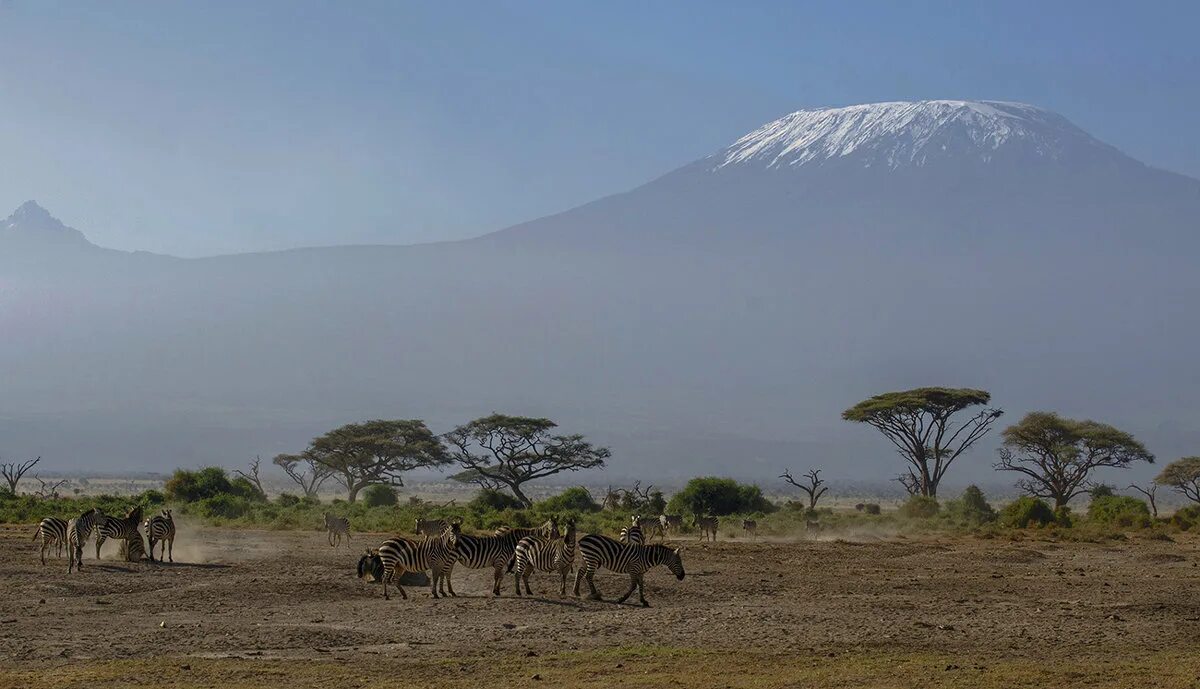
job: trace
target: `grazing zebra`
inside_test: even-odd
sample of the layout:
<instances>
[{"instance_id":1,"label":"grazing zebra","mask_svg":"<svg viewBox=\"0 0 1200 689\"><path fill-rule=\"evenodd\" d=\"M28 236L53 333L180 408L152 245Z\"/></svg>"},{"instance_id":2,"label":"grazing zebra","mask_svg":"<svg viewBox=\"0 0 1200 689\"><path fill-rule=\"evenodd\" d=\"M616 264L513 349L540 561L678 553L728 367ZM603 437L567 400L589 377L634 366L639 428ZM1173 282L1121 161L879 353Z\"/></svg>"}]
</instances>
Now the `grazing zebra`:
<instances>
[{"instance_id":1,"label":"grazing zebra","mask_svg":"<svg viewBox=\"0 0 1200 689\"><path fill-rule=\"evenodd\" d=\"M701 539L707 541L710 536L712 541L715 542L719 524L718 518L714 516L704 517L697 516L694 525L700 529Z\"/></svg>"},{"instance_id":2,"label":"grazing zebra","mask_svg":"<svg viewBox=\"0 0 1200 689\"><path fill-rule=\"evenodd\" d=\"M664 533L677 533L682 530L683 522L682 515L677 515L663 514L659 516L660 524Z\"/></svg>"},{"instance_id":3,"label":"grazing zebra","mask_svg":"<svg viewBox=\"0 0 1200 689\"><path fill-rule=\"evenodd\" d=\"M40 523L31 540L37 541L40 537L41 541L40 554L41 565L46 565L46 555L51 545L56 546L57 557L61 558L63 549L67 542L67 521L56 517L45 517Z\"/></svg>"},{"instance_id":4,"label":"grazing zebra","mask_svg":"<svg viewBox=\"0 0 1200 689\"><path fill-rule=\"evenodd\" d=\"M559 572L561 581L560 595L566 596L567 576L574 563L576 548L576 526L574 518L566 521L566 530L562 538L552 538L536 536L527 536L521 539L516 546L514 578L517 596L521 596L521 580L525 581L525 591L527 595L532 595L529 584L530 575L535 571L550 572Z\"/></svg>"},{"instance_id":5,"label":"grazing zebra","mask_svg":"<svg viewBox=\"0 0 1200 689\"><path fill-rule=\"evenodd\" d=\"M661 542L664 538L664 531L659 517L642 517L639 515L633 518L637 526L641 529L648 539L652 539L657 535Z\"/></svg>"},{"instance_id":6,"label":"grazing zebra","mask_svg":"<svg viewBox=\"0 0 1200 689\"><path fill-rule=\"evenodd\" d=\"M627 544L640 545L644 545L644 533L639 523L640 517L635 515L631 519L631 524L622 528L618 536L618 540L622 543Z\"/></svg>"},{"instance_id":7,"label":"grazing zebra","mask_svg":"<svg viewBox=\"0 0 1200 689\"><path fill-rule=\"evenodd\" d=\"M100 521L97 528L96 559L100 559L100 550L105 540L109 538L130 541L135 538L140 541L141 537L139 529L142 517L142 506L136 506L129 511L125 517L121 518L109 516L105 516Z\"/></svg>"},{"instance_id":8,"label":"grazing zebra","mask_svg":"<svg viewBox=\"0 0 1200 689\"><path fill-rule=\"evenodd\" d=\"M590 599L602 600L594 584L594 577L597 570L603 568L630 575L631 580L629 589L616 601L622 604L632 593L634 589L638 589L639 599L643 607L650 607L644 596L643 574L657 565L664 565L680 580L684 580L685 573L679 549L659 544L645 546L625 544L603 535L589 534L580 539L578 546L581 554L582 562L575 579L574 593L578 597L581 582L586 578L590 591Z\"/></svg>"},{"instance_id":9,"label":"grazing zebra","mask_svg":"<svg viewBox=\"0 0 1200 689\"><path fill-rule=\"evenodd\" d=\"M350 539L350 527L348 519L343 517L335 517L326 512L323 513L324 527L327 532L327 539L331 547L335 547L341 543L342 536L345 535L348 548Z\"/></svg>"},{"instance_id":10,"label":"grazing zebra","mask_svg":"<svg viewBox=\"0 0 1200 689\"><path fill-rule=\"evenodd\" d=\"M409 598L401 584L401 577L407 572L419 573L429 570L431 574L430 581L432 598L439 598L439 585L445 576L447 579L456 559L455 543L456 535L452 529L435 538L427 537L420 541L397 537L387 540L376 550L369 550L360 559L357 567L358 577L365 580L381 582L385 599L390 599L387 588L393 581L404 599ZM450 595L456 595L450 587Z\"/></svg>"},{"instance_id":11,"label":"grazing zebra","mask_svg":"<svg viewBox=\"0 0 1200 689\"><path fill-rule=\"evenodd\" d=\"M68 574L77 568L82 571L82 561L83 547L93 531L97 530L99 525L105 516L99 507L95 507L68 521L67 531L69 564Z\"/></svg>"},{"instance_id":12,"label":"grazing zebra","mask_svg":"<svg viewBox=\"0 0 1200 689\"><path fill-rule=\"evenodd\" d=\"M420 518L416 518L414 532L419 535L434 536L439 536L450 528L450 522L444 519L435 519L427 520Z\"/></svg>"},{"instance_id":13,"label":"grazing zebra","mask_svg":"<svg viewBox=\"0 0 1200 689\"><path fill-rule=\"evenodd\" d=\"M492 568L494 576L493 595L499 596L502 579L505 571L512 571L515 566L515 556L517 545L521 539L530 536L549 538L559 538L557 520L553 516L540 527L532 528L500 527L493 536L474 536L461 533L460 525L456 523L451 525L451 530L456 536L457 561L470 569Z\"/></svg>"},{"instance_id":14,"label":"grazing zebra","mask_svg":"<svg viewBox=\"0 0 1200 689\"><path fill-rule=\"evenodd\" d=\"M173 543L176 532L172 514L170 509L163 509L160 515L150 516L144 523L147 533L147 538L149 545L149 559L154 562L154 551L156 543L161 543L159 562L168 553L168 560L173 563Z\"/></svg>"},{"instance_id":15,"label":"grazing zebra","mask_svg":"<svg viewBox=\"0 0 1200 689\"><path fill-rule=\"evenodd\" d=\"M742 526L743 530L749 533L753 541L756 541L757 521L748 519L742 521Z\"/></svg>"}]
</instances>

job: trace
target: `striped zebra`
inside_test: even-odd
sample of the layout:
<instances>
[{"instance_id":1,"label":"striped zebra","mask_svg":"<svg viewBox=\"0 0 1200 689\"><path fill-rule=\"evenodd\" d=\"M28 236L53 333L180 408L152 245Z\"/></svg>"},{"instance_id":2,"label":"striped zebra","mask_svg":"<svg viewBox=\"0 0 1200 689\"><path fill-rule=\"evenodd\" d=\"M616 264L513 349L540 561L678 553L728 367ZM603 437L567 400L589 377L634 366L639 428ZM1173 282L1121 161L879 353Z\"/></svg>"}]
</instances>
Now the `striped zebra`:
<instances>
[{"instance_id":1,"label":"striped zebra","mask_svg":"<svg viewBox=\"0 0 1200 689\"><path fill-rule=\"evenodd\" d=\"M335 547L341 543L342 536L345 535L347 545L349 548L350 534L350 526L347 518L333 516L327 512L323 512L324 526L327 532L327 539L331 547Z\"/></svg>"},{"instance_id":2,"label":"striped zebra","mask_svg":"<svg viewBox=\"0 0 1200 689\"><path fill-rule=\"evenodd\" d=\"M46 564L46 554L51 546L56 546L56 557L61 558L63 549L67 542L67 521L56 517L45 517L40 523L33 535L32 540L36 541L41 538L40 555L41 566Z\"/></svg>"},{"instance_id":3,"label":"striped zebra","mask_svg":"<svg viewBox=\"0 0 1200 689\"><path fill-rule=\"evenodd\" d=\"M416 517L414 531L417 535L434 536L441 536L450 526L450 522L444 519L432 519L428 520Z\"/></svg>"},{"instance_id":4,"label":"striped zebra","mask_svg":"<svg viewBox=\"0 0 1200 689\"><path fill-rule=\"evenodd\" d=\"M679 549L659 544L645 546L622 543L609 537L597 534L589 534L580 539L578 545L581 555L582 563L576 575L574 589L575 596L579 595L581 582L586 578L590 591L590 599L602 600L594 582L596 570L603 568L630 575L630 588L615 602L622 603L637 589L642 607L650 607L644 596L644 573L658 565L666 566L680 580L684 579L685 573Z\"/></svg>"},{"instance_id":5,"label":"striped zebra","mask_svg":"<svg viewBox=\"0 0 1200 689\"><path fill-rule=\"evenodd\" d=\"M663 514L659 516L660 524L664 533L678 533L682 530L683 522L682 515L677 515Z\"/></svg>"},{"instance_id":6,"label":"striped zebra","mask_svg":"<svg viewBox=\"0 0 1200 689\"><path fill-rule=\"evenodd\" d=\"M697 516L695 520L694 525L700 530L701 540L707 541L711 535L712 542L716 540L719 523L719 519L714 516L703 517Z\"/></svg>"},{"instance_id":7,"label":"striped zebra","mask_svg":"<svg viewBox=\"0 0 1200 689\"><path fill-rule=\"evenodd\" d=\"M561 580L560 595L566 596L567 577L574 563L576 548L576 526L574 518L566 521L566 530L561 539L536 536L526 536L519 541L516 547L514 577L516 595L521 596L521 580L525 582L525 594L532 595L529 584L530 575L535 571L548 572L558 572Z\"/></svg>"},{"instance_id":8,"label":"striped zebra","mask_svg":"<svg viewBox=\"0 0 1200 689\"><path fill-rule=\"evenodd\" d=\"M139 529L142 518L142 506L135 506L122 518L109 516L105 516L100 521L97 528L96 559L100 559L100 551L103 544L108 538L131 541L135 538L140 541L141 537Z\"/></svg>"},{"instance_id":9,"label":"striped zebra","mask_svg":"<svg viewBox=\"0 0 1200 689\"><path fill-rule=\"evenodd\" d=\"M752 541L756 541L757 522L754 520L747 519L742 521L742 529L751 535Z\"/></svg>"},{"instance_id":10,"label":"striped zebra","mask_svg":"<svg viewBox=\"0 0 1200 689\"><path fill-rule=\"evenodd\" d=\"M538 528L500 527L493 536L474 536L461 533L459 524L452 524L451 529L456 537L457 562L471 569L492 568L494 576L493 595L499 596L502 579L505 571L512 571L515 566L515 554L517 545L521 539L530 536L550 538L558 538L557 520L553 517Z\"/></svg>"},{"instance_id":11,"label":"striped zebra","mask_svg":"<svg viewBox=\"0 0 1200 689\"><path fill-rule=\"evenodd\" d=\"M385 599L390 599L387 590L389 583L394 583L404 599L409 597L399 581L406 572L420 573L429 570L431 574L430 583L432 598L439 598L439 586L444 578L448 578L457 557L455 549L455 532L447 531L435 538L427 537L420 541L399 537L386 540L377 550L369 550L359 561L357 569L359 579L381 582ZM450 595L456 595L450 586Z\"/></svg>"},{"instance_id":12,"label":"striped zebra","mask_svg":"<svg viewBox=\"0 0 1200 689\"><path fill-rule=\"evenodd\" d=\"M98 527L105 516L99 507L95 507L68 521L67 531L69 564L68 573L76 569L82 570L83 548L87 540Z\"/></svg>"},{"instance_id":13,"label":"striped zebra","mask_svg":"<svg viewBox=\"0 0 1200 689\"><path fill-rule=\"evenodd\" d=\"M633 517L633 520L647 538L652 539L657 535L661 542L664 538L664 531L661 523L659 517L642 517L638 515Z\"/></svg>"},{"instance_id":14,"label":"striped zebra","mask_svg":"<svg viewBox=\"0 0 1200 689\"><path fill-rule=\"evenodd\" d=\"M631 524L622 528L619 533L618 539L622 544L643 545L645 540L643 531L639 523L640 517L635 515L631 519Z\"/></svg>"},{"instance_id":15,"label":"striped zebra","mask_svg":"<svg viewBox=\"0 0 1200 689\"><path fill-rule=\"evenodd\" d=\"M165 553L173 564L173 543L176 533L171 509L163 509L160 515L155 515L145 520L144 525L149 546L149 559L153 563L155 544L161 544L159 559L160 563Z\"/></svg>"}]
</instances>

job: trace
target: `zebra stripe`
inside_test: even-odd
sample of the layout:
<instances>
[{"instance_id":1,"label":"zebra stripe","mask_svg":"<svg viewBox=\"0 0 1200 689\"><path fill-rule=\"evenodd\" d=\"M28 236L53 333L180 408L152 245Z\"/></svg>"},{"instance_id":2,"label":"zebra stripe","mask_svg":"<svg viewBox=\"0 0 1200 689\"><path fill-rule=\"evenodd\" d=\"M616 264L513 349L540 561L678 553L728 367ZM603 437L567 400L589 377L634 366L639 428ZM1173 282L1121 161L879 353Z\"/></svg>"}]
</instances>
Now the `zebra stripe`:
<instances>
[{"instance_id":1,"label":"zebra stripe","mask_svg":"<svg viewBox=\"0 0 1200 689\"><path fill-rule=\"evenodd\" d=\"M77 568L82 571L82 562L83 546L105 517L101 509L97 507L83 513L78 517L69 520L67 530L69 563L68 574Z\"/></svg>"},{"instance_id":2,"label":"zebra stripe","mask_svg":"<svg viewBox=\"0 0 1200 689\"><path fill-rule=\"evenodd\" d=\"M32 538L35 542L41 538L40 555L41 566L46 564L46 554L51 545L56 546L56 556L61 559L63 549L67 542L67 521L56 517L45 517L40 523Z\"/></svg>"},{"instance_id":3,"label":"zebra stripe","mask_svg":"<svg viewBox=\"0 0 1200 689\"><path fill-rule=\"evenodd\" d=\"M163 509L160 515L150 516L144 523L147 533L147 538L149 545L149 558L153 563L155 544L161 544L160 549L159 562L168 551L169 562L173 562L173 543L176 532L171 509Z\"/></svg>"},{"instance_id":4,"label":"zebra stripe","mask_svg":"<svg viewBox=\"0 0 1200 689\"><path fill-rule=\"evenodd\" d=\"M499 596L502 578L507 568L510 572L515 565L515 553L517 545L521 539L529 536L557 538L559 534L556 521L552 518L540 527L528 528L500 527L494 536L474 536L461 533L459 524L452 524L451 529L455 536L456 544L457 561L470 569L492 568L494 575L493 595Z\"/></svg>"},{"instance_id":5,"label":"zebra stripe","mask_svg":"<svg viewBox=\"0 0 1200 689\"><path fill-rule=\"evenodd\" d=\"M642 517L639 515L633 518L634 522L650 539L657 535L661 541L664 537L664 533L659 517Z\"/></svg>"},{"instance_id":6,"label":"zebra stripe","mask_svg":"<svg viewBox=\"0 0 1200 689\"><path fill-rule=\"evenodd\" d=\"M576 534L574 519L567 521L567 528L562 538L558 539L535 536L526 536L517 543L515 554L514 582L517 596L521 595L521 580L525 581L525 593L532 596L529 583L530 576L534 571L551 572L559 572L561 581L560 595L565 596L568 573L574 564L576 548Z\"/></svg>"},{"instance_id":7,"label":"zebra stripe","mask_svg":"<svg viewBox=\"0 0 1200 689\"><path fill-rule=\"evenodd\" d=\"M105 540L111 538L129 541L135 538L142 540L139 528L142 516L142 506L136 506L123 518L105 516L100 522L97 529L96 558L100 560L100 550Z\"/></svg>"},{"instance_id":8,"label":"zebra stripe","mask_svg":"<svg viewBox=\"0 0 1200 689\"><path fill-rule=\"evenodd\" d=\"M407 594L400 583L400 577L406 572L422 572L429 570L431 574L430 581L432 598L439 598L439 586L452 568L456 558L455 549L455 535L451 530L436 538L426 538L420 541L399 537L387 540L376 550L368 550L358 563L358 577L365 580L381 582L385 599L389 599L388 584L394 581L403 598L408 599ZM451 596L457 596L450 586Z\"/></svg>"},{"instance_id":9,"label":"zebra stripe","mask_svg":"<svg viewBox=\"0 0 1200 689\"><path fill-rule=\"evenodd\" d=\"M644 596L644 573L658 565L666 566L679 580L684 579L685 573L679 549L675 549L659 544L646 546L625 544L606 536L595 534L589 534L580 539L578 546L581 554L582 563L576 575L574 592L578 597L581 582L586 578L590 591L590 599L602 600L594 584L594 577L597 570L603 568L631 576L630 588L616 602L623 603L637 588L641 604L645 607L650 607Z\"/></svg>"},{"instance_id":10,"label":"zebra stripe","mask_svg":"<svg viewBox=\"0 0 1200 689\"><path fill-rule=\"evenodd\" d=\"M414 532L419 535L434 536L441 536L446 530L450 528L450 522L444 519L432 519L428 520L416 517L415 522Z\"/></svg>"},{"instance_id":11,"label":"zebra stripe","mask_svg":"<svg viewBox=\"0 0 1200 689\"><path fill-rule=\"evenodd\" d=\"M323 513L324 527L327 532L327 538L330 546L335 547L341 543L342 536L345 536L348 548L350 539L350 527L348 519L343 517L335 517L326 512Z\"/></svg>"},{"instance_id":12,"label":"zebra stripe","mask_svg":"<svg viewBox=\"0 0 1200 689\"><path fill-rule=\"evenodd\" d=\"M668 532L675 533L679 532L682 528L683 522L682 515L661 514L659 518L664 534Z\"/></svg>"},{"instance_id":13,"label":"zebra stripe","mask_svg":"<svg viewBox=\"0 0 1200 689\"><path fill-rule=\"evenodd\" d=\"M701 536L701 540L707 540L710 535L711 539L715 543L719 524L719 521L717 517L697 517L694 525L699 528Z\"/></svg>"},{"instance_id":14,"label":"zebra stripe","mask_svg":"<svg viewBox=\"0 0 1200 689\"><path fill-rule=\"evenodd\" d=\"M752 541L756 541L757 522L754 520L742 520L742 529L749 533L752 539Z\"/></svg>"}]
</instances>

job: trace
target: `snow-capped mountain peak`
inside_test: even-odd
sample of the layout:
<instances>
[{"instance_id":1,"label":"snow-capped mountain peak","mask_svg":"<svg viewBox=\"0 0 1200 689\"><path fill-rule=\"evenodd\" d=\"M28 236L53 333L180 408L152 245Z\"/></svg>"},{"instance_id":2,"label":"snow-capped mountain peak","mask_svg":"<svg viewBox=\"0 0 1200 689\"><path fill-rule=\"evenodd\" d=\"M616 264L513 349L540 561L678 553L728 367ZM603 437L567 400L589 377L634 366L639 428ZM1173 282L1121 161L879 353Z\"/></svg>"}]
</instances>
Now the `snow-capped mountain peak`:
<instances>
[{"instance_id":1,"label":"snow-capped mountain peak","mask_svg":"<svg viewBox=\"0 0 1200 689\"><path fill-rule=\"evenodd\" d=\"M894 168L925 165L939 159L968 158L987 162L999 155L1033 156L1058 160L1075 150L1086 150L1090 157L1102 151L1117 153L1055 113L1026 104L994 101L933 100L914 102L888 102L797 111L756 129L712 157L717 160L712 170L747 165L769 168L797 167L840 159L853 161L864 166Z\"/></svg>"},{"instance_id":2,"label":"snow-capped mountain peak","mask_svg":"<svg viewBox=\"0 0 1200 689\"><path fill-rule=\"evenodd\" d=\"M24 203L19 207L6 219L0 222L0 238L30 244L63 244L86 245L90 244L81 232L64 224L33 200Z\"/></svg>"}]
</instances>

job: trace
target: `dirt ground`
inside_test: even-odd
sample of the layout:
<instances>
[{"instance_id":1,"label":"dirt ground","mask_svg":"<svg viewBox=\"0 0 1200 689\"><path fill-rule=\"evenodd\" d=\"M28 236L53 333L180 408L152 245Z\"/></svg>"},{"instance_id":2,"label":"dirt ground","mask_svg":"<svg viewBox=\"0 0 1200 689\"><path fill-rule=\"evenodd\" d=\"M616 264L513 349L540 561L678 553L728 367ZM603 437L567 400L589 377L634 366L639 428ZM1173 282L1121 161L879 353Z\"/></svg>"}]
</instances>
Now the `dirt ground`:
<instances>
[{"instance_id":1,"label":"dirt ground","mask_svg":"<svg viewBox=\"0 0 1200 689\"><path fill-rule=\"evenodd\" d=\"M273 681L296 687L403 685L461 687L537 685L666 687L1063 687L1200 687L1200 538L1089 543L933 537L811 542L684 541L687 578L680 583L662 568L647 577L651 609L561 597L550 575L534 576L535 599L516 598L507 577L500 599L490 596L490 573L459 568L453 577L459 598L432 600L427 588L409 588L410 599L384 601L378 587L354 578L358 553L384 536L355 534L350 548L330 549L323 533L181 528L173 564L117 563L115 545L106 545L103 561L85 554L85 571L67 576L65 558L40 567L29 527L0 527L0 687L262 686ZM622 593L627 580L601 573L596 582L607 599Z\"/></svg>"}]
</instances>

